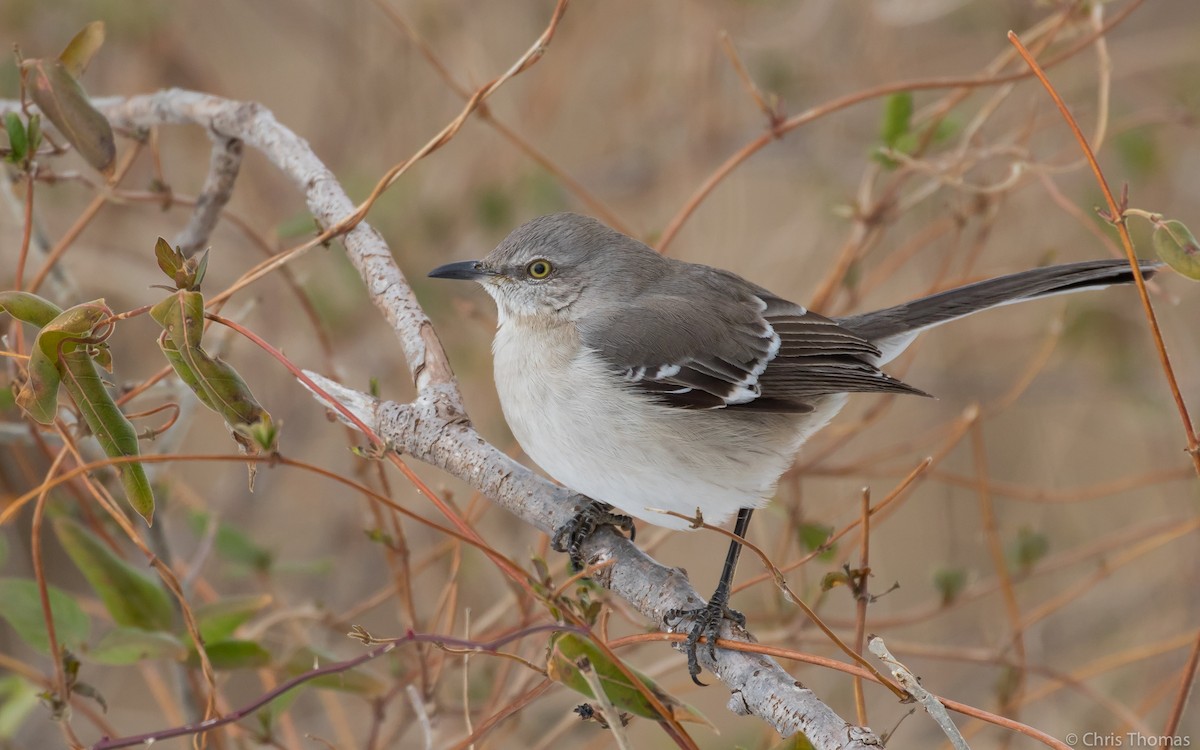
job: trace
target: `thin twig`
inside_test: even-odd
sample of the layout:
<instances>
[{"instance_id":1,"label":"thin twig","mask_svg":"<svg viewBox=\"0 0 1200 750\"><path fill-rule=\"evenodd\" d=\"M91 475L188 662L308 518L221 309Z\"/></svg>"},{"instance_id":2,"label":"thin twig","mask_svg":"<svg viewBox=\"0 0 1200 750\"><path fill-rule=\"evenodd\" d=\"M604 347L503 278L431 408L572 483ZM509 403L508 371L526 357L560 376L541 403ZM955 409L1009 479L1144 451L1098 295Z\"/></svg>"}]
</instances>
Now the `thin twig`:
<instances>
[{"instance_id":1,"label":"thin twig","mask_svg":"<svg viewBox=\"0 0 1200 750\"><path fill-rule=\"evenodd\" d=\"M614 741L619 750L632 750L625 732L620 712L616 709L601 683L599 675L585 656L581 663L575 664L590 688L594 698L600 705L602 712Z\"/></svg>"},{"instance_id":2,"label":"thin twig","mask_svg":"<svg viewBox=\"0 0 1200 750\"><path fill-rule=\"evenodd\" d=\"M231 198L242 160L243 144L241 140L220 135L214 131L209 132L213 143L208 172L203 186L195 202L195 208L186 225L176 236L173 244L181 250L186 257L190 257L200 251L207 242L217 223L225 206Z\"/></svg>"},{"instance_id":3,"label":"thin twig","mask_svg":"<svg viewBox=\"0 0 1200 750\"><path fill-rule=\"evenodd\" d=\"M1014 74L965 78L919 79L878 86L838 98L795 115L774 126L738 150L716 169L692 195L666 226L655 248L664 253L684 224L718 184L743 162L776 139L802 125L840 110L874 99L897 93L924 90L971 88L1000 85L1025 79L1033 74L1024 71ZM1069 48L1047 62L1045 67L1050 67L1068 59L1100 38L1130 15L1145 0L1134 0L1098 30L1082 38Z\"/></svg>"},{"instance_id":4,"label":"thin twig","mask_svg":"<svg viewBox=\"0 0 1200 750\"><path fill-rule=\"evenodd\" d=\"M1015 33L1010 31L1008 38L1045 88L1055 103L1086 157L1105 199L1110 219L1116 228L1131 266L1133 278L1150 328L1152 338L1166 379L1185 431L1188 452L1198 475L1200 475L1200 441L1197 436L1185 402L1180 391L1161 333L1155 312L1146 287L1126 224L1122 217L1123 206L1119 206L1091 148L1074 118L1041 67L1029 53Z\"/></svg>"},{"instance_id":5,"label":"thin twig","mask_svg":"<svg viewBox=\"0 0 1200 750\"><path fill-rule=\"evenodd\" d=\"M873 635L868 645L870 651L890 668L893 678L917 700L948 738L955 750L970 750L969 746L949 716L944 705L933 695L926 690L908 668L891 654L882 638Z\"/></svg>"},{"instance_id":6,"label":"thin twig","mask_svg":"<svg viewBox=\"0 0 1200 750\"><path fill-rule=\"evenodd\" d=\"M550 631L573 631L573 628L557 625L542 625L517 631L491 641L475 643L436 635L409 633L402 637L388 640L377 647L357 657L310 670L282 683L241 708L218 717L201 722L137 735L118 738L105 738L91 746L91 750L111 750L138 745L145 745L171 738L205 733L220 726L239 721L297 686L323 676L342 673L387 654L402 645L413 643L454 643L461 646L474 646L483 652L493 651L510 642L538 633Z\"/></svg>"},{"instance_id":7,"label":"thin twig","mask_svg":"<svg viewBox=\"0 0 1200 750\"><path fill-rule=\"evenodd\" d=\"M417 718L417 723L420 728L425 750L433 750L433 735L432 726L422 698L414 685L410 683L405 686L405 694L409 701Z\"/></svg>"},{"instance_id":8,"label":"thin twig","mask_svg":"<svg viewBox=\"0 0 1200 750\"><path fill-rule=\"evenodd\" d=\"M835 645L844 653L873 675L878 683L889 689L899 698L904 698L903 691L881 675L871 663L849 646L788 586L784 574L761 548L725 529L698 520L673 511L665 511L666 515L691 521L693 528L701 528L718 533L740 543L742 547L756 555L774 579L777 586L791 603L800 609L811 622ZM708 638L703 638L700 643L706 643Z\"/></svg>"},{"instance_id":9,"label":"thin twig","mask_svg":"<svg viewBox=\"0 0 1200 750\"><path fill-rule=\"evenodd\" d=\"M971 426L971 442L977 481L976 491L980 508L981 523L996 577L999 583L1009 624L1012 629L1011 638L1018 664L1015 673L1015 683L1011 690L1003 691L1002 709L1013 710L1019 703L1020 695L1024 687L1026 655L1024 636L1024 625L1005 554L994 507L988 487L989 474L981 422L977 419Z\"/></svg>"},{"instance_id":10,"label":"thin twig","mask_svg":"<svg viewBox=\"0 0 1200 750\"><path fill-rule=\"evenodd\" d=\"M1196 638L1184 667L1180 686L1162 733L1166 737L1175 737L1189 701L1193 688L1200 658L1200 631L1198 631Z\"/></svg>"},{"instance_id":11,"label":"thin twig","mask_svg":"<svg viewBox=\"0 0 1200 750\"><path fill-rule=\"evenodd\" d=\"M107 202L107 196L101 190L92 200L67 231L54 246L43 261L42 266L29 284L28 291L36 292L51 272L51 270ZM115 169L109 185L117 186L135 162L142 149L141 142L136 142L128 149Z\"/></svg>"},{"instance_id":12,"label":"thin twig","mask_svg":"<svg viewBox=\"0 0 1200 750\"><path fill-rule=\"evenodd\" d=\"M868 583L870 575L870 565L869 560L870 538L871 498L869 487L864 487L861 494L861 512L860 517L862 529L861 540L861 551L857 587L852 577L850 583L856 599L855 638L854 649L861 656L863 651L866 625L867 609L870 599ZM857 718L859 725L868 725L868 721L865 697L861 678L856 677L853 681Z\"/></svg>"},{"instance_id":13,"label":"thin twig","mask_svg":"<svg viewBox=\"0 0 1200 750\"><path fill-rule=\"evenodd\" d=\"M31 166L26 175L26 190L24 204L22 236L18 254L14 283L14 290L21 291L25 267L30 248L33 229L33 211L35 176L35 167Z\"/></svg>"}]
</instances>

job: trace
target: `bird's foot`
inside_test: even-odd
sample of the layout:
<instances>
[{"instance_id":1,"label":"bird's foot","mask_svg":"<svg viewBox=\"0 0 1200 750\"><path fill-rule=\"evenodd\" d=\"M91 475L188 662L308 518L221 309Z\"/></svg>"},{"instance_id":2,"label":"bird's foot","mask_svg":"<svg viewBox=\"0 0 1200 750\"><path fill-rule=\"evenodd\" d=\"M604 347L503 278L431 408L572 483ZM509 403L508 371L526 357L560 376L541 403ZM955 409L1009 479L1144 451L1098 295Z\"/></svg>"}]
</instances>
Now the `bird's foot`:
<instances>
[{"instance_id":1,"label":"bird's foot","mask_svg":"<svg viewBox=\"0 0 1200 750\"><path fill-rule=\"evenodd\" d=\"M566 523L555 531L550 544L555 551L568 553L573 570L581 570L585 567L581 551L583 543L601 527L608 526L626 533L631 541L635 538L635 526L632 518L615 512L613 506L589 499L585 504L576 507L576 514Z\"/></svg>"},{"instance_id":2,"label":"bird's foot","mask_svg":"<svg viewBox=\"0 0 1200 750\"><path fill-rule=\"evenodd\" d=\"M746 620L742 613L728 607L728 593L722 585L704 607L692 609L675 609L668 611L664 617L664 623L673 628L683 620L693 620L693 625L683 646L688 659L688 670L693 682L701 687L706 685L697 678L701 671L697 656L700 638L704 638L710 657L716 659L716 640L720 635L721 626L724 620L730 620L738 626L744 628Z\"/></svg>"}]
</instances>

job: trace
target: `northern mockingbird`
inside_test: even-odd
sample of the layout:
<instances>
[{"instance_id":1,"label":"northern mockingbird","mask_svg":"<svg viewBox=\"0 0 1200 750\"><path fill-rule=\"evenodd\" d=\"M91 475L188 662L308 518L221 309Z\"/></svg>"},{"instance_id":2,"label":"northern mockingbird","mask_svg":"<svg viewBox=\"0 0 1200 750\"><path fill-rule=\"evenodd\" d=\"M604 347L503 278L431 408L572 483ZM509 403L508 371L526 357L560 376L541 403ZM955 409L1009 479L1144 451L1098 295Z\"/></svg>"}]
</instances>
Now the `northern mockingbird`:
<instances>
[{"instance_id":1,"label":"northern mockingbird","mask_svg":"<svg viewBox=\"0 0 1200 750\"><path fill-rule=\"evenodd\" d=\"M541 217L519 227L482 260L451 263L429 272L430 277L478 281L497 303L499 323L493 345L495 381L505 418L524 451L553 478L580 494L652 524L684 530L690 521L661 512L667 510L719 524L737 512L734 534L744 539L752 510L766 505L803 442L838 413L852 391L928 395L879 370L925 329L993 306L1133 281L1126 261L1100 260L1041 268L964 286L878 311L831 320L724 270L664 257L644 244L587 217L564 213ZM724 616L744 625L744 618L726 606L741 545L733 542L718 587L704 609L670 612L672 620L694 619L686 646L693 681L700 672L694 649L703 636L711 649ZM579 543L601 523L633 528L629 519L592 506L555 542L579 564ZM1151 277L1160 263L1143 262L1142 276Z\"/></svg>"}]
</instances>

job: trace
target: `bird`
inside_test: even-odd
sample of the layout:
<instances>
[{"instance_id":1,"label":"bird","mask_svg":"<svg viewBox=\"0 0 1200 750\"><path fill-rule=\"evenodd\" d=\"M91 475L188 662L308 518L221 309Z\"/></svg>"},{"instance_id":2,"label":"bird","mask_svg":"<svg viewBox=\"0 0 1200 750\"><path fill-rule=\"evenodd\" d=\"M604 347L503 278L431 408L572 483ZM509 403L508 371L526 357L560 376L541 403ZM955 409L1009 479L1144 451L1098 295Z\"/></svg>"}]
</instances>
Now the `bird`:
<instances>
[{"instance_id":1,"label":"bird","mask_svg":"<svg viewBox=\"0 0 1200 750\"><path fill-rule=\"evenodd\" d=\"M834 318L823 316L726 270L668 257L595 219L570 212L538 217L516 228L483 259L445 264L427 273L432 278L476 281L495 301L499 320L492 347L495 383L505 420L524 452L558 483L589 499L571 524L555 535L555 548L569 553L578 568L581 542L603 524L634 532L631 518L674 529L694 528L696 518L718 525L735 515L734 534L716 590L703 607L668 612L670 623L693 622L685 646L691 678L700 685L697 647L703 638L711 654L723 619L745 626L744 616L729 607L730 587L753 510L766 506L804 442L833 419L853 392L929 395L881 370L924 330L992 307L1134 281L1134 269L1124 260L1095 260L1037 268L958 287L877 311ZM1143 260L1138 267L1144 279L1152 276L1161 264Z\"/></svg>"}]
</instances>

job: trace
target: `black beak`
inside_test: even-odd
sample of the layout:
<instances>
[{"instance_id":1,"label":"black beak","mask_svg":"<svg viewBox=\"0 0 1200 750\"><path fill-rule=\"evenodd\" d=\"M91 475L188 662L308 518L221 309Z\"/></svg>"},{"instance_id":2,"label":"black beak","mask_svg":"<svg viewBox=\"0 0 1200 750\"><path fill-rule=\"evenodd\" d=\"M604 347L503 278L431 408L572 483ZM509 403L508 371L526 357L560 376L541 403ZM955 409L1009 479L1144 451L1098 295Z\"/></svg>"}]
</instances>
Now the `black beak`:
<instances>
[{"instance_id":1,"label":"black beak","mask_svg":"<svg viewBox=\"0 0 1200 750\"><path fill-rule=\"evenodd\" d=\"M484 268L480 261L461 261L440 266L429 272L427 277L457 280L477 280L485 276L494 275L494 273Z\"/></svg>"}]
</instances>

